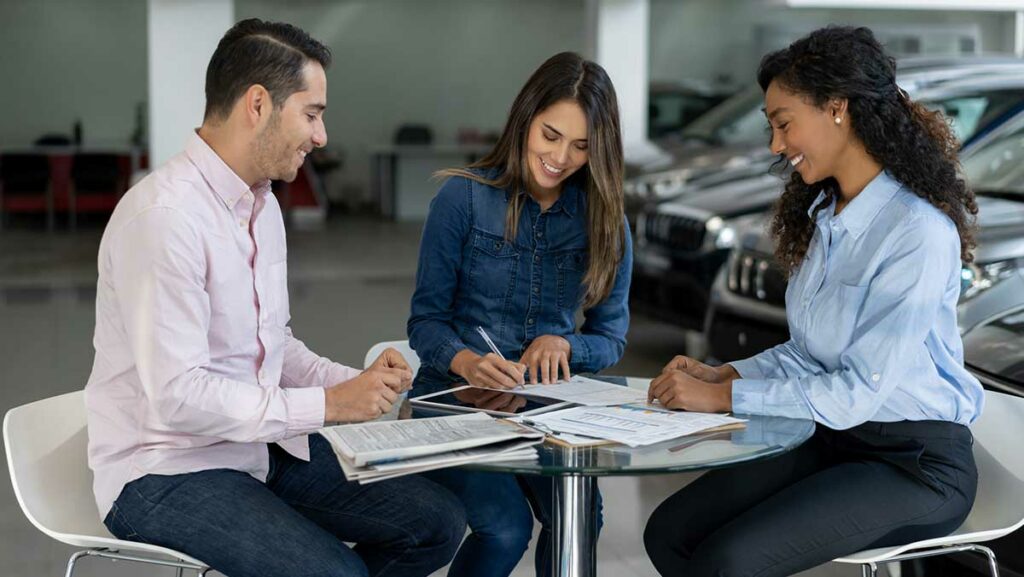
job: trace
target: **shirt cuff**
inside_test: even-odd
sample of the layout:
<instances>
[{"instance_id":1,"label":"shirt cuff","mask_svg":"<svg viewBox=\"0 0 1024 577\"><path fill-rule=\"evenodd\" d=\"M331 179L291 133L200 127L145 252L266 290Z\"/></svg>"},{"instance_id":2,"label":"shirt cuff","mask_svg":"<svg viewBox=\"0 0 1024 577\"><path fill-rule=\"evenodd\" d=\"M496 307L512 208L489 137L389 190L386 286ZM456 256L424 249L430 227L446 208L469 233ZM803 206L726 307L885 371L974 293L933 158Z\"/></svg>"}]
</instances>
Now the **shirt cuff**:
<instances>
[{"instance_id":1,"label":"shirt cuff","mask_svg":"<svg viewBox=\"0 0 1024 577\"><path fill-rule=\"evenodd\" d=\"M323 427L325 423L325 389L318 387L285 389L287 417L286 437L291 437L312 432Z\"/></svg>"},{"instance_id":2,"label":"shirt cuff","mask_svg":"<svg viewBox=\"0 0 1024 577\"><path fill-rule=\"evenodd\" d=\"M732 412L737 414L760 415L764 415L764 388L766 384L763 380L743 379L735 379L732 383ZM739 367L732 363L738 372L742 373Z\"/></svg>"},{"instance_id":3,"label":"shirt cuff","mask_svg":"<svg viewBox=\"0 0 1024 577\"><path fill-rule=\"evenodd\" d=\"M451 364L454 357L460 352L468 348L461 339L453 338L444 343L439 349L433 360L432 366L441 374L452 375L451 368Z\"/></svg>"},{"instance_id":4,"label":"shirt cuff","mask_svg":"<svg viewBox=\"0 0 1024 577\"><path fill-rule=\"evenodd\" d=\"M756 357L726 363L732 366L743 379L764 379L766 375L763 372L758 365L756 358Z\"/></svg>"},{"instance_id":5,"label":"shirt cuff","mask_svg":"<svg viewBox=\"0 0 1024 577\"><path fill-rule=\"evenodd\" d=\"M327 388L352 379L360 375L364 371L345 366L335 362L331 364L328 370L327 378L326 382L322 383L322 387Z\"/></svg>"},{"instance_id":6,"label":"shirt cuff","mask_svg":"<svg viewBox=\"0 0 1024 577\"><path fill-rule=\"evenodd\" d=\"M572 334L563 336L570 345L571 350L570 361L570 367L573 373L582 372L587 372L586 368L590 366L590 350L586 340L579 334Z\"/></svg>"}]
</instances>

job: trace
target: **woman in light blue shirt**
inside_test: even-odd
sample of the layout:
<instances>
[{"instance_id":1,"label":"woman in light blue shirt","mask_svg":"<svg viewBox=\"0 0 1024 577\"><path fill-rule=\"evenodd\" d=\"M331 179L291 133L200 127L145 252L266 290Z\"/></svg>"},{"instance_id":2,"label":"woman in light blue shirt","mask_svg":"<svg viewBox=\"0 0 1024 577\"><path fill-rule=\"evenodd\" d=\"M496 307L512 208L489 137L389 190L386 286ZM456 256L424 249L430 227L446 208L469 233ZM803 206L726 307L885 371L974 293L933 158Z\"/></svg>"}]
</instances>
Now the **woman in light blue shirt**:
<instances>
[{"instance_id":1,"label":"woman in light blue shirt","mask_svg":"<svg viewBox=\"0 0 1024 577\"><path fill-rule=\"evenodd\" d=\"M771 128L771 150L794 169L771 222L778 261L791 275L785 303L792 340L751 358L715 368L678 356L652 382L649 395L668 407L813 419L819 424L814 437L798 449L774 460L711 472L663 502L648 521L644 545L662 575L790 575L853 552L949 534L961 524L973 504L977 482L968 426L980 413L984 401L981 385L965 370L956 317L961 265L972 258L976 202L958 172L957 141L942 117L911 101L895 83L895 66L867 28L828 27L763 58L758 75Z\"/></svg>"}]
</instances>

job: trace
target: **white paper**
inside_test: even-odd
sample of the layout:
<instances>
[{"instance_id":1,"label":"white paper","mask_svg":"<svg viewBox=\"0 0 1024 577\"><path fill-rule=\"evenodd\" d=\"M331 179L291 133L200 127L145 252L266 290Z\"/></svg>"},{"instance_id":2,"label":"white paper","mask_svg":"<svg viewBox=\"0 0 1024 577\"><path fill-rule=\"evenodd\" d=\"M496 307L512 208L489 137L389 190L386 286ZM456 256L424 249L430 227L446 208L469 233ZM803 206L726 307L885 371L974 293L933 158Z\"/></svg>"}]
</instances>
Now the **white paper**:
<instances>
[{"instance_id":1,"label":"white paper","mask_svg":"<svg viewBox=\"0 0 1024 577\"><path fill-rule=\"evenodd\" d=\"M553 431L612 440L633 447L652 444L721 426L746 422L741 419L718 414L687 412L672 412L633 405L610 407L577 407L538 415L522 420L525 424Z\"/></svg>"},{"instance_id":2,"label":"white paper","mask_svg":"<svg viewBox=\"0 0 1024 577\"><path fill-rule=\"evenodd\" d=\"M646 402L646 392L641 390L613 384L577 375L572 377L567 381L560 381L554 384L546 385L541 384L533 385L525 385L518 388L503 390L503 392L531 397L540 397L571 402L575 404L587 406L608 406L642 402Z\"/></svg>"}]
</instances>

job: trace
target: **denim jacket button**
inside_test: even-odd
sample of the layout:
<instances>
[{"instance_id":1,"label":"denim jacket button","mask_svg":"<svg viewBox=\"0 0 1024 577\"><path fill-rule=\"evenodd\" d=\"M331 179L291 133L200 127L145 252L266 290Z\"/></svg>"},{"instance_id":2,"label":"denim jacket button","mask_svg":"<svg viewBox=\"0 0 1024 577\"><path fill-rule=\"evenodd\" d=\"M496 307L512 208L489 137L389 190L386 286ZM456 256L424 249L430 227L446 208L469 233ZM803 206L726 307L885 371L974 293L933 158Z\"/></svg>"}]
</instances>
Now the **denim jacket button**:
<instances>
[{"instance_id":1,"label":"denim jacket button","mask_svg":"<svg viewBox=\"0 0 1024 577\"><path fill-rule=\"evenodd\" d=\"M528 325L532 325L534 324L534 320L535 319L531 318L527 320Z\"/></svg>"},{"instance_id":2,"label":"denim jacket button","mask_svg":"<svg viewBox=\"0 0 1024 577\"><path fill-rule=\"evenodd\" d=\"M540 260L540 255L535 255L534 258L534 262L539 262Z\"/></svg>"}]
</instances>

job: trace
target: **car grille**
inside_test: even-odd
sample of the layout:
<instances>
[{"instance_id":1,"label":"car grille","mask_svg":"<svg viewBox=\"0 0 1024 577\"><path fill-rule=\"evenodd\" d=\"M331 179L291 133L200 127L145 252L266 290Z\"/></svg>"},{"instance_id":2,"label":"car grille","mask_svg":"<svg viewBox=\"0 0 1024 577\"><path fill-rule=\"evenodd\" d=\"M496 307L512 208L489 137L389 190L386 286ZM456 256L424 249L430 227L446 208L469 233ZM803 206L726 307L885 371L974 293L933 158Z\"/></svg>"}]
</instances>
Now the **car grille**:
<instances>
[{"instance_id":1,"label":"car grille","mask_svg":"<svg viewBox=\"0 0 1024 577\"><path fill-rule=\"evenodd\" d=\"M783 272L776 264L774 257L760 253L745 251L733 251L727 264L727 285L730 292L781 307L785 307L785 296L787 281Z\"/></svg>"},{"instance_id":2,"label":"car grille","mask_svg":"<svg viewBox=\"0 0 1024 577\"><path fill-rule=\"evenodd\" d=\"M650 243L662 246L674 251L696 252L700 250L703 245L706 231L704 221L699 219L685 216L661 213L648 213L644 233L645 239Z\"/></svg>"}]
</instances>

